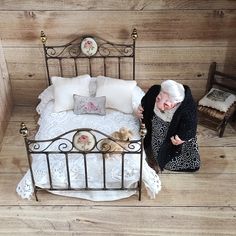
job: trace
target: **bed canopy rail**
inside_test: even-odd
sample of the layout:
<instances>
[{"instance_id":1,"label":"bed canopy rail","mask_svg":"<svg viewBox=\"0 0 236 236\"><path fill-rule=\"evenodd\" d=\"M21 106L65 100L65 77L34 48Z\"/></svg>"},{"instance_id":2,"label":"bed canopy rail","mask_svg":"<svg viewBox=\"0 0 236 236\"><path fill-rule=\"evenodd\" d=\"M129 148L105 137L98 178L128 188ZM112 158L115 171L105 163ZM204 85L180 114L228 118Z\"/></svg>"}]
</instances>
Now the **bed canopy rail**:
<instances>
[{"instance_id":1,"label":"bed canopy rail","mask_svg":"<svg viewBox=\"0 0 236 236\"><path fill-rule=\"evenodd\" d=\"M135 52L136 40L138 36L137 30L134 28L131 35L132 43L126 44L115 43L105 40L100 37L95 36L91 35L86 35L78 37L66 44L62 45L56 45L52 46L46 45L47 41L47 37L43 31L41 31L41 41L43 45L46 66L46 70L49 86L51 83L50 76L57 74L62 77L67 76L69 67L71 70L70 76L77 76L86 73L92 76L102 75L109 76L109 69L111 63L113 63L113 66L117 72L114 76L120 79L122 78L135 80ZM127 78L125 71L129 71L129 74L131 69L127 70L127 64L131 64L132 69L132 73L131 78ZM53 63L55 71L50 71L51 66L49 66L49 63ZM100 66L95 68L95 64ZM96 61L96 63L92 62Z\"/></svg>"}]
</instances>

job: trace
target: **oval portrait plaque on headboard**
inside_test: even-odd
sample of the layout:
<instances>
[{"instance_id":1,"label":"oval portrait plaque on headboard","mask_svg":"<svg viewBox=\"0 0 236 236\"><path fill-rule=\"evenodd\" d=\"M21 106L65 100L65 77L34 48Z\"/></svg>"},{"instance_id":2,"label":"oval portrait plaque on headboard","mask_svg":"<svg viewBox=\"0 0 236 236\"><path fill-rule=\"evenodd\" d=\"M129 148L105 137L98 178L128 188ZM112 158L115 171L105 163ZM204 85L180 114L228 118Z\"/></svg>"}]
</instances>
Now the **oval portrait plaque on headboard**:
<instances>
[{"instance_id":1,"label":"oval portrait plaque on headboard","mask_svg":"<svg viewBox=\"0 0 236 236\"><path fill-rule=\"evenodd\" d=\"M88 38L84 38L81 43L81 50L83 53L84 54L87 56L94 56L92 55L96 54L97 50L97 45L96 41L92 38L90 37L86 37Z\"/></svg>"}]
</instances>

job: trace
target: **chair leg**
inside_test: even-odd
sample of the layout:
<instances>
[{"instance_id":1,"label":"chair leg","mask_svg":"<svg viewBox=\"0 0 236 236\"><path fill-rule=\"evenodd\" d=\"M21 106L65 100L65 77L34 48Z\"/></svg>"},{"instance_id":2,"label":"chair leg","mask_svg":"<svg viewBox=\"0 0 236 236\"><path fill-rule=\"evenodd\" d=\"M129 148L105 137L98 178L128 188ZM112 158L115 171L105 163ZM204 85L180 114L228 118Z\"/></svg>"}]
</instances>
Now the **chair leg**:
<instances>
[{"instance_id":1,"label":"chair leg","mask_svg":"<svg viewBox=\"0 0 236 236\"><path fill-rule=\"evenodd\" d=\"M225 130L225 128L228 122L228 119L224 119L221 125L220 124L220 128L219 131L220 129L219 136L220 138L223 137L224 132Z\"/></svg>"},{"instance_id":2,"label":"chair leg","mask_svg":"<svg viewBox=\"0 0 236 236\"><path fill-rule=\"evenodd\" d=\"M236 110L232 116L232 121L235 122L236 120Z\"/></svg>"},{"instance_id":3,"label":"chair leg","mask_svg":"<svg viewBox=\"0 0 236 236\"><path fill-rule=\"evenodd\" d=\"M223 138L223 132L224 134L225 127L221 127L219 134L220 139L222 136Z\"/></svg>"}]
</instances>

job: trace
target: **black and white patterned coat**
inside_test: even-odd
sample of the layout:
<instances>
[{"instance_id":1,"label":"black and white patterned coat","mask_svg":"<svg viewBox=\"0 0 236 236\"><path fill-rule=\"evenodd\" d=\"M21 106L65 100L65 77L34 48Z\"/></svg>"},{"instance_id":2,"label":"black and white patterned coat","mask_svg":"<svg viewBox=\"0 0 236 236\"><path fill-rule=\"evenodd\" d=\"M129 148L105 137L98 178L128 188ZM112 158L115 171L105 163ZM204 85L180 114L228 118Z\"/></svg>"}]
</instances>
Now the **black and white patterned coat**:
<instances>
[{"instance_id":1,"label":"black and white patterned coat","mask_svg":"<svg viewBox=\"0 0 236 236\"><path fill-rule=\"evenodd\" d=\"M181 140L187 141L196 138L197 120L197 109L195 101L193 99L190 88L184 84L185 92L185 97L181 104L175 112L169 125L167 132L163 141L160 147L156 156L157 161L159 165L162 170L172 159L181 154L182 149L182 145L173 145L170 139L172 136L177 135L179 136ZM155 85L150 88L142 99L141 104L144 109L143 116L143 122L145 123L147 130L147 134L144 140L144 144L145 150L150 150L151 146L153 129L152 124L154 114L154 109L156 98L159 93L161 89L161 85ZM192 169L186 169L183 168L180 170L193 171ZM200 159L199 160L199 165L193 170L199 169ZM146 151L147 155L150 152Z\"/></svg>"}]
</instances>

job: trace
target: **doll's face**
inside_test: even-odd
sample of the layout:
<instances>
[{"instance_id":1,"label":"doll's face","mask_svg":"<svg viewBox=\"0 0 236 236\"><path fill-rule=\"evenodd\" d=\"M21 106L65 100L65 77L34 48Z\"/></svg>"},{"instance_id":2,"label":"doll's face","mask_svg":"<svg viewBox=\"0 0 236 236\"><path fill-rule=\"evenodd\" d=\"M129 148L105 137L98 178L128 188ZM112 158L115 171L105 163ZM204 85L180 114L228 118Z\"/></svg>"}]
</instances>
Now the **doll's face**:
<instances>
[{"instance_id":1,"label":"doll's face","mask_svg":"<svg viewBox=\"0 0 236 236\"><path fill-rule=\"evenodd\" d=\"M176 103L172 102L168 93L161 91L156 98L155 106L161 111L164 111L169 110L176 106Z\"/></svg>"}]
</instances>

